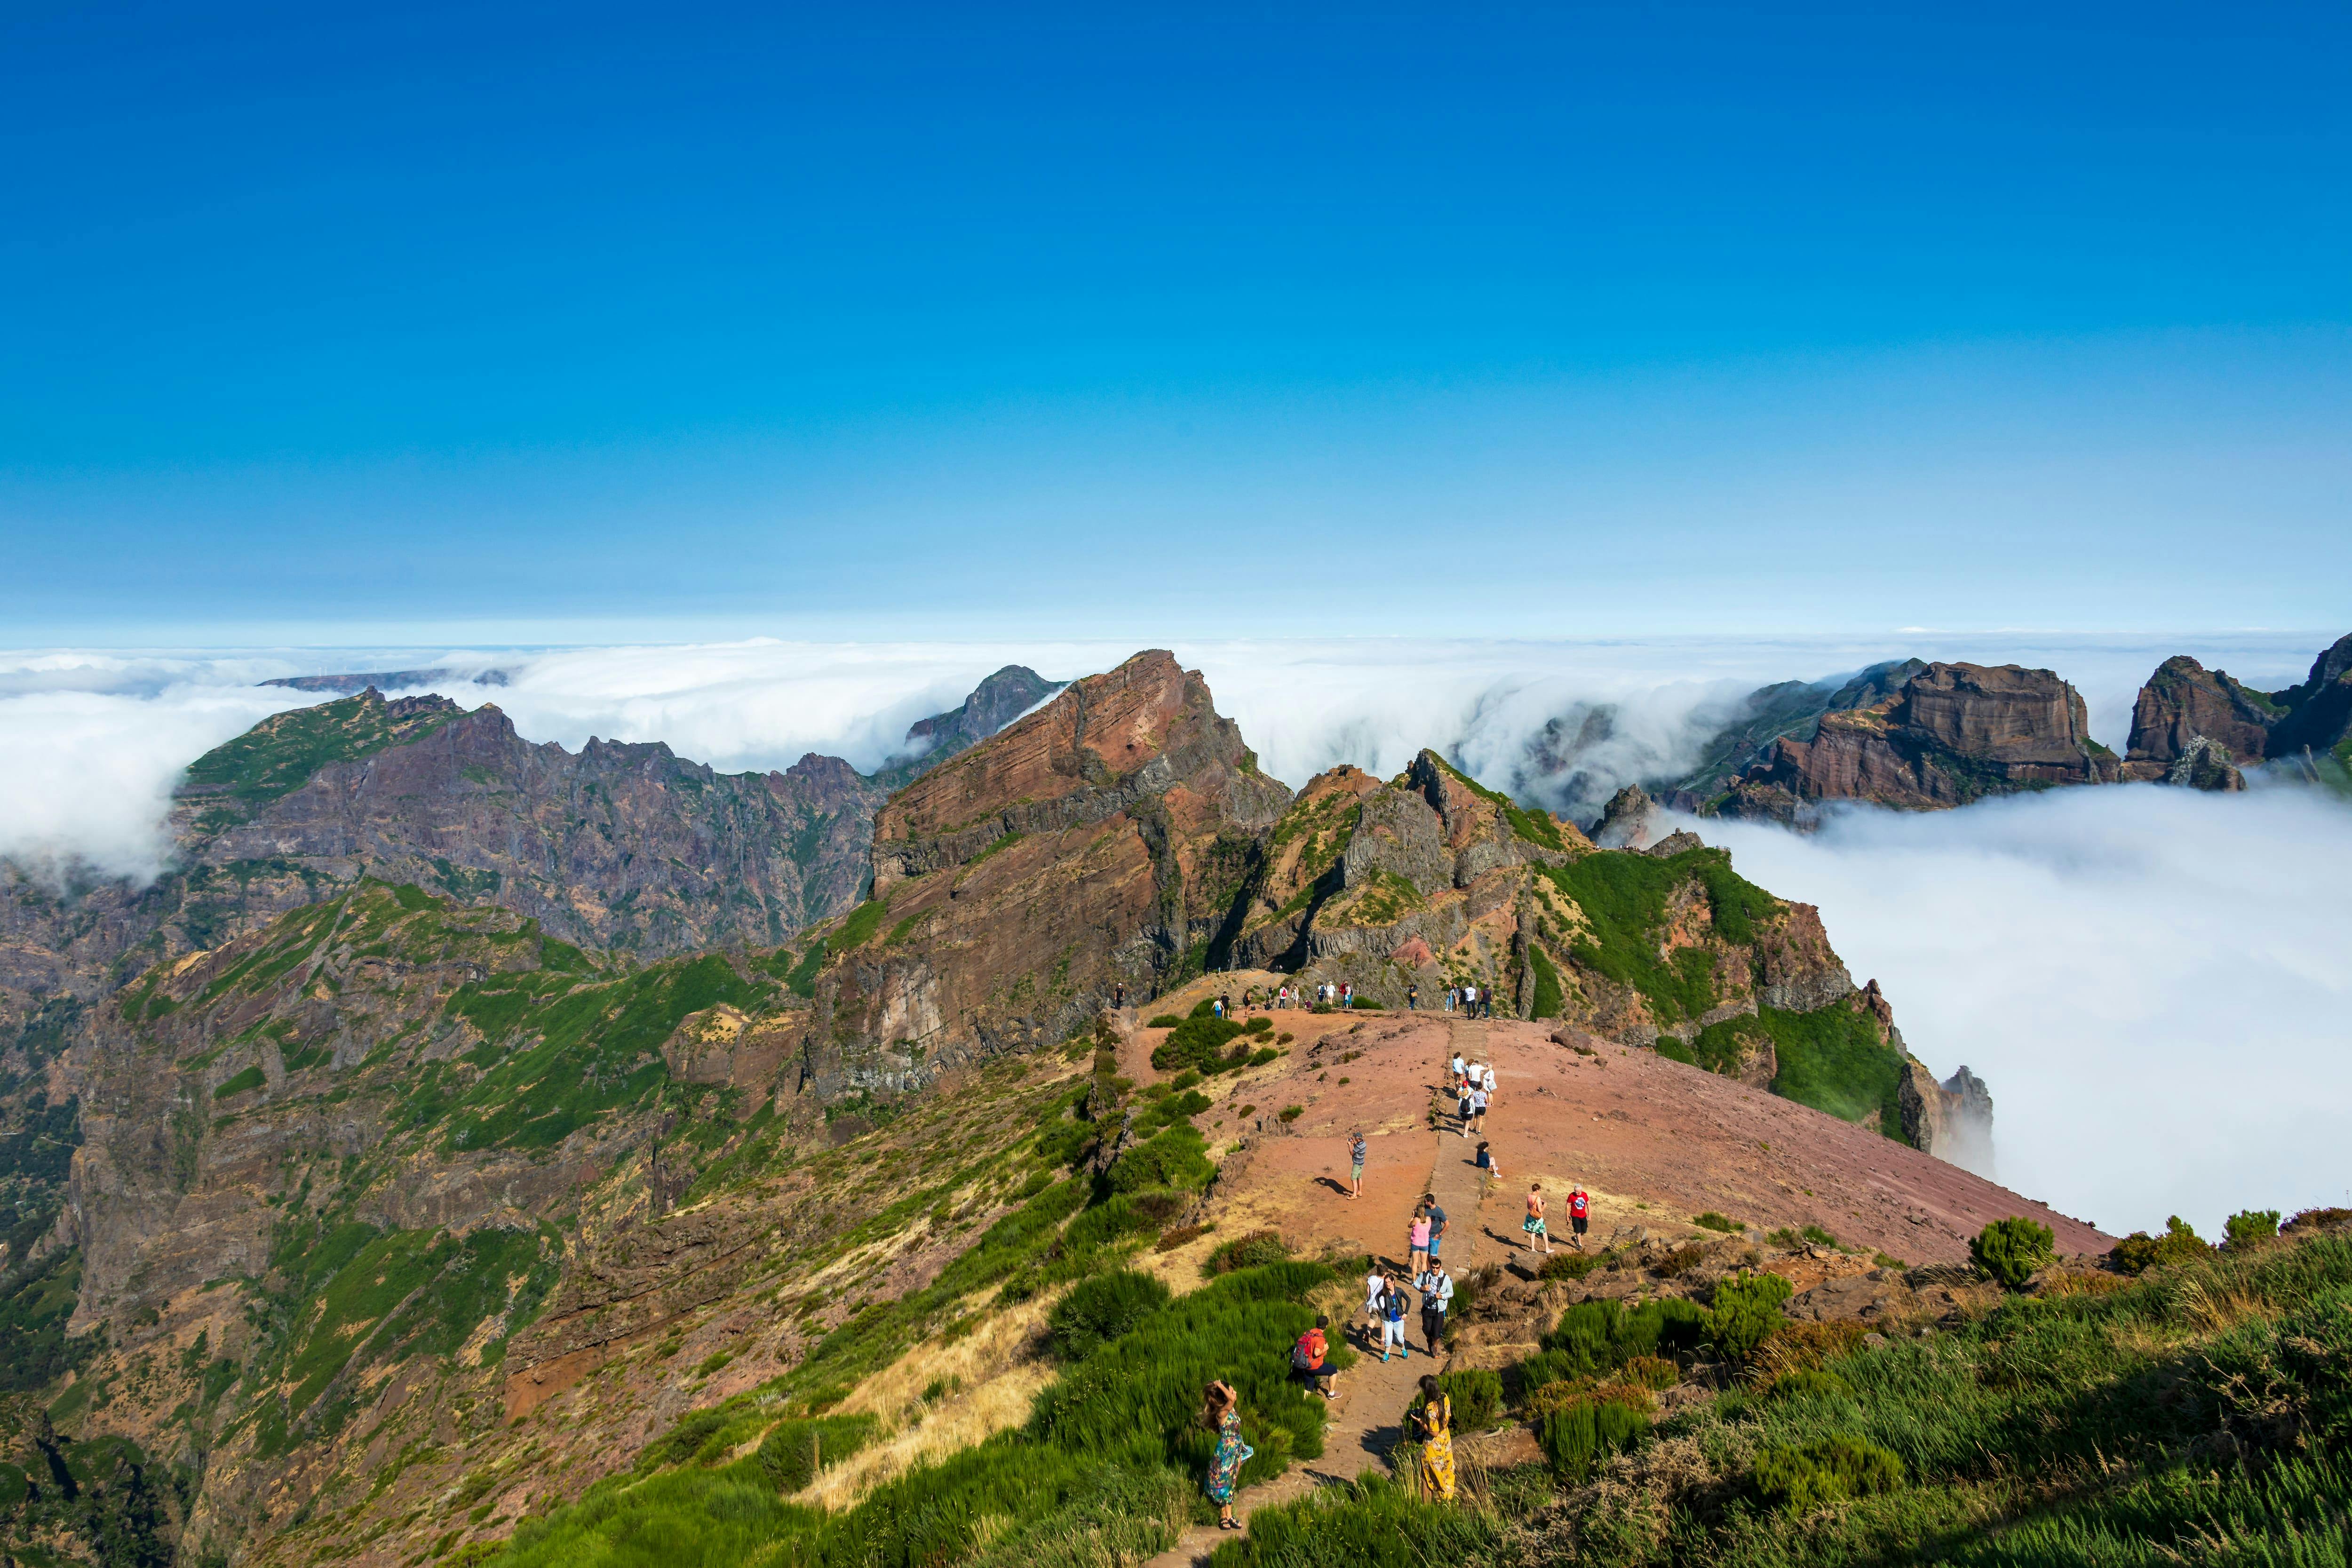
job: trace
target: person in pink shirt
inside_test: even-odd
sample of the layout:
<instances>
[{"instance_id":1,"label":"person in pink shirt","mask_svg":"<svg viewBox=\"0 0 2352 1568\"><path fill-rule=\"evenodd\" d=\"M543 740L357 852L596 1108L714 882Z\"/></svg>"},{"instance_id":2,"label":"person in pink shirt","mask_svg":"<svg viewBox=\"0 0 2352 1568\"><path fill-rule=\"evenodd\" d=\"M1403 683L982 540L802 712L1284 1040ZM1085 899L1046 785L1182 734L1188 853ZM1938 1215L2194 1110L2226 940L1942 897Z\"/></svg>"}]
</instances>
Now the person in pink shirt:
<instances>
[{"instance_id":1,"label":"person in pink shirt","mask_svg":"<svg viewBox=\"0 0 2352 1568\"><path fill-rule=\"evenodd\" d=\"M1412 1259L1411 1273L1416 1277L1426 1271L1432 1220L1426 1205L1417 1205L1409 1228L1409 1243Z\"/></svg>"}]
</instances>

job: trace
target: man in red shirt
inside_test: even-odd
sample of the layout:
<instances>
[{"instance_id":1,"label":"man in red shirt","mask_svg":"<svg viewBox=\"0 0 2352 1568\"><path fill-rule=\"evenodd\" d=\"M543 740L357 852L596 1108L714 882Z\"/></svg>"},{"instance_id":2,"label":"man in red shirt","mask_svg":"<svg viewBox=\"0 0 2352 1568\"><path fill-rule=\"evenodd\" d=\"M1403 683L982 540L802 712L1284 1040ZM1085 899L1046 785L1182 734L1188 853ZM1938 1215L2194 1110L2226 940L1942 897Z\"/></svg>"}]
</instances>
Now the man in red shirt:
<instances>
[{"instance_id":1,"label":"man in red shirt","mask_svg":"<svg viewBox=\"0 0 2352 1568\"><path fill-rule=\"evenodd\" d=\"M1589 1194L1579 1183L1570 1195L1569 1205L1572 1229L1571 1245L1579 1251L1583 1250L1583 1238L1588 1229L1591 1202Z\"/></svg>"}]
</instances>

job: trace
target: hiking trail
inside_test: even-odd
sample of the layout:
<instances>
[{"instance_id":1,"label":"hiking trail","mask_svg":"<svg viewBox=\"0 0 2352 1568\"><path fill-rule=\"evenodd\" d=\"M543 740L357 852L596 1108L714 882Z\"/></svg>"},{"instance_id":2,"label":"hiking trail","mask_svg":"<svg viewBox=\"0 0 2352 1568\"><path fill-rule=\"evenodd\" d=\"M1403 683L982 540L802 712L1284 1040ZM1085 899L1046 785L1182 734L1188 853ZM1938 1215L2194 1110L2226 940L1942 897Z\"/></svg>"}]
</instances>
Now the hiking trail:
<instances>
[{"instance_id":1,"label":"hiking trail","mask_svg":"<svg viewBox=\"0 0 2352 1568\"><path fill-rule=\"evenodd\" d=\"M1325 1451L1319 1458L1296 1463L1279 1476L1235 1493L1234 1513L1244 1525L1258 1508L1294 1500L1317 1488L1344 1484L1383 1465L1389 1450L1402 1436L1402 1417L1423 1373L1445 1371L1447 1357L1423 1355L1419 1313L1408 1320L1407 1341L1413 1353L1383 1363L1362 1332L1360 1279L1349 1317L1333 1317L1333 1331L1346 1330L1359 1357L1355 1367L1339 1376L1325 1432ZM1480 1199L1480 1175L1475 1164L1476 1138L1465 1139L1454 1127L1450 1108L1438 1131L1385 1135L1428 1139L1431 1163L1423 1191L1433 1194L1450 1221L1442 1255L1456 1280L1502 1256L1501 1243L1488 1234ZM1211 1524L1188 1526L1174 1544L1146 1562L1145 1568L1183 1568L1204 1562L1219 1544L1241 1536ZM1479 1023L1451 1016L1446 1058L1458 1051L1466 1060L1480 1060L1486 1032ZM1402 1235L1376 1244L1375 1255L1401 1268L1409 1262ZM1444 1056L1432 1061L1422 1091L1437 1095L1448 1064ZM1498 1086L1498 1099L1508 1095L1508 1086ZM1333 1205L1345 1205L1348 1200L1333 1195Z\"/></svg>"}]
</instances>

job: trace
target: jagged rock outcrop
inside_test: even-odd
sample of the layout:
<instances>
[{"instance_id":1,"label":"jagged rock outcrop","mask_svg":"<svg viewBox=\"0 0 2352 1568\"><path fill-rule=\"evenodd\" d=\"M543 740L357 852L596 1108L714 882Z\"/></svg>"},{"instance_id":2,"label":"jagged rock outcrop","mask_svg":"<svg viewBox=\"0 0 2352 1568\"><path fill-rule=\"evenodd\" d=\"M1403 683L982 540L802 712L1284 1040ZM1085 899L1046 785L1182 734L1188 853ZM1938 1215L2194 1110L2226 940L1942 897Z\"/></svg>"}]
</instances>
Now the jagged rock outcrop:
<instances>
[{"instance_id":1,"label":"jagged rock outcrop","mask_svg":"<svg viewBox=\"0 0 2352 1568\"><path fill-rule=\"evenodd\" d=\"M1657 807L1650 795L1638 784L1622 788L1608 803L1601 816L1587 831L1595 847L1609 849L1648 847L1651 836L1651 819Z\"/></svg>"},{"instance_id":2,"label":"jagged rock outcrop","mask_svg":"<svg viewBox=\"0 0 2352 1568\"><path fill-rule=\"evenodd\" d=\"M1748 694L1722 721L1722 727L1701 745L1697 761L1679 776L1658 785L1660 800L1675 809L1696 812L1725 793L1781 738L1811 741L1825 715L1867 708L1894 697L1911 678L1927 668L1922 660L1908 659L1874 664L1853 675L1820 681L1786 681L1760 688Z\"/></svg>"},{"instance_id":3,"label":"jagged rock outcrop","mask_svg":"<svg viewBox=\"0 0 2352 1568\"><path fill-rule=\"evenodd\" d=\"M2250 689L2221 670L2207 670L2193 658L2180 656L2165 660L2141 689L2137 699L2126 755L2127 778L2161 778L2201 741L2223 749L2222 762L2266 756L2271 728L2283 710L2265 695Z\"/></svg>"},{"instance_id":4,"label":"jagged rock outcrop","mask_svg":"<svg viewBox=\"0 0 2352 1568\"><path fill-rule=\"evenodd\" d=\"M2061 785L2117 782L2121 761L2089 736L2084 704L2076 690L2049 669L1936 663L1915 673L1894 697L1863 710L1825 714L1811 742L1782 738L1716 807L1722 816L1802 824L1824 800L1859 800L1905 809L1944 809L1990 795Z\"/></svg>"},{"instance_id":5,"label":"jagged rock outcrop","mask_svg":"<svg viewBox=\"0 0 2352 1568\"><path fill-rule=\"evenodd\" d=\"M1047 697L1061 689L1067 682L1049 681L1026 666L1008 665L987 676L958 708L914 721L904 736L910 753L892 759L874 774L875 781L887 791L896 790L971 746L992 736Z\"/></svg>"},{"instance_id":6,"label":"jagged rock outcrop","mask_svg":"<svg viewBox=\"0 0 2352 1568\"><path fill-rule=\"evenodd\" d=\"M2352 635L2346 636L2317 656L2305 682L2273 694L2273 700L2286 710L2271 731L2268 754L2273 758L2290 760L2333 754L2339 768L2352 767Z\"/></svg>"},{"instance_id":7,"label":"jagged rock outcrop","mask_svg":"<svg viewBox=\"0 0 2352 1568\"><path fill-rule=\"evenodd\" d=\"M1093 1019L1120 984L1139 998L1202 965L1228 921L1235 894L1263 852L1258 837L1290 801L1290 791L1261 773L1234 723L1216 713L1206 683L1158 649L1067 687L1045 708L921 778L892 799L875 822L872 901L833 930L802 1055L804 1088L820 1098L918 1086L943 1068L993 1053L1060 1041Z\"/></svg>"},{"instance_id":8,"label":"jagged rock outcrop","mask_svg":"<svg viewBox=\"0 0 2352 1568\"><path fill-rule=\"evenodd\" d=\"M1994 1174L1991 1097L1986 1084L1964 1065L1939 1085L1926 1066L1908 1059L1899 1089L1902 1121L1906 1140L1922 1151L1991 1180Z\"/></svg>"}]
</instances>

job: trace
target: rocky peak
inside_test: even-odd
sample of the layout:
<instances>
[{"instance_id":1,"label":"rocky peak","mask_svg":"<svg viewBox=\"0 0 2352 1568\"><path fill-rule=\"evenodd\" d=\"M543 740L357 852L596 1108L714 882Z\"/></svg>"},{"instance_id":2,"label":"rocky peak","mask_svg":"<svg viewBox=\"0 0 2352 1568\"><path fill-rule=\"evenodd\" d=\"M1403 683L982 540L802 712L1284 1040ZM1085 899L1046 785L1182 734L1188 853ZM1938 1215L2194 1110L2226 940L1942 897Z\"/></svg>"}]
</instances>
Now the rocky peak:
<instances>
[{"instance_id":1,"label":"rocky peak","mask_svg":"<svg viewBox=\"0 0 2352 1568\"><path fill-rule=\"evenodd\" d=\"M2137 694L2126 751L2126 777L2199 784L2198 787L2244 787L2231 764L2237 759L2258 760L2267 753L2271 729L2281 712L2276 704L2219 670L2207 671L2194 658L2177 656L2162 663Z\"/></svg>"},{"instance_id":2,"label":"rocky peak","mask_svg":"<svg viewBox=\"0 0 2352 1568\"><path fill-rule=\"evenodd\" d=\"M1717 807L1722 815L1803 824L1820 801L1852 798L1905 809L1944 809L1986 796L2055 785L2116 782L2121 762L2089 736L2084 704L2076 690L2050 669L1935 663L1914 673L1893 698L1862 710L1824 714L1811 742L1781 738Z\"/></svg>"},{"instance_id":3,"label":"rocky peak","mask_svg":"<svg viewBox=\"0 0 2352 1568\"><path fill-rule=\"evenodd\" d=\"M1650 820L1656 809L1655 803L1640 785L1627 785L1612 797L1600 818L1588 832L1596 847L1603 848L1645 848L1651 837Z\"/></svg>"}]
</instances>

